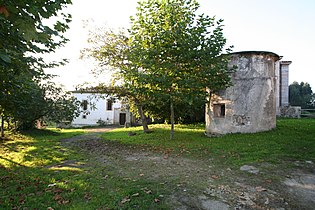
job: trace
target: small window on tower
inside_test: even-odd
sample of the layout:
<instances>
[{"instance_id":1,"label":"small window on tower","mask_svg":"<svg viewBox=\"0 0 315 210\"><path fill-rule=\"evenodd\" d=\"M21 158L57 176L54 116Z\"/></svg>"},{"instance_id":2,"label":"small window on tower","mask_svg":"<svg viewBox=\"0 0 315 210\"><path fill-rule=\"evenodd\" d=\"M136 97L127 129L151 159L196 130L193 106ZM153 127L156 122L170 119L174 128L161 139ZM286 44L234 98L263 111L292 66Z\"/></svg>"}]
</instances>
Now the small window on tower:
<instances>
[{"instance_id":1,"label":"small window on tower","mask_svg":"<svg viewBox=\"0 0 315 210\"><path fill-rule=\"evenodd\" d=\"M109 110L107 111L112 110L112 106L113 104L112 100L107 100L107 109L105 110Z\"/></svg>"},{"instance_id":2,"label":"small window on tower","mask_svg":"<svg viewBox=\"0 0 315 210\"><path fill-rule=\"evenodd\" d=\"M225 104L215 104L214 103L213 108L214 117L225 117Z\"/></svg>"}]
</instances>

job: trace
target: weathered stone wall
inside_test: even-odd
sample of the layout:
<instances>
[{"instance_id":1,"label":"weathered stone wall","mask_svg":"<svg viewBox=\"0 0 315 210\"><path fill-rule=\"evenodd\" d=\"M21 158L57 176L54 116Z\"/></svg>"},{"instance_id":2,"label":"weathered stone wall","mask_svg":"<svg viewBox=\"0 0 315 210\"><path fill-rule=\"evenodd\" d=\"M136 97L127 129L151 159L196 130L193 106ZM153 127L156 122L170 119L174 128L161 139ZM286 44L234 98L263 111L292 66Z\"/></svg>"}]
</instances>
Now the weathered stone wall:
<instances>
[{"instance_id":1,"label":"weathered stone wall","mask_svg":"<svg viewBox=\"0 0 315 210\"><path fill-rule=\"evenodd\" d=\"M251 133L269 130L276 127L276 119L275 74L275 63L279 60L279 56L270 52L262 52L253 51L249 52L241 52L231 54L230 66L237 65L237 71L232 76L232 86L215 94L212 94L210 102L206 109L206 133L211 134L215 133L219 134L234 133ZM225 113L217 113L219 110Z\"/></svg>"},{"instance_id":2,"label":"weathered stone wall","mask_svg":"<svg viewBox=\"0 0 315 210\"><path fill-rule=\"evenodd\" d=\"M280 109L281 111L280 115L281 117L292 118L300 118L301 116L301 107L297 106L284 106Z\"/></svg>"}]
</instances>

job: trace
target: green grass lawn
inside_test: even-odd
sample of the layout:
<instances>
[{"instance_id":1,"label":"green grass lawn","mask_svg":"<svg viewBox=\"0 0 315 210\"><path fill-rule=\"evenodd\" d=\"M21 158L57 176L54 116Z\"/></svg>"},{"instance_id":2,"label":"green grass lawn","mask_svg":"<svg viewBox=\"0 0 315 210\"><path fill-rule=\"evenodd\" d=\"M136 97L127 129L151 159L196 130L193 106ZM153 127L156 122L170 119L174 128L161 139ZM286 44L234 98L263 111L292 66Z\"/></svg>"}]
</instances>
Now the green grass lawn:
<instances>
[{"instance_id":1,"label":"green grass lawn","mask_svg":"<svg viewBox=\"0 0 315 210\"><path fill-rule=\"evenodd\" d=\"M56 209L165 209L165 203L157 202L160 195L167 194L169 189L160 183L143 179L131 180L119 176L110 168L99 164L86 154L79 153L75 150L63 146L59 140L83 133L83 130L53 130L35 131L28 133L11 135L9 140L0 141L0 209L46 209L50 207ZM169 125L150 125L154 133L146 134L142 132L141 127L137 127L116 129L101 136L106 140L110 140L137 147L144 148L176 156L185 156L195 159L213 158L214 163L226 164L230 167L238 167L242 164L246 164L258 162L271 162L276 164L283 161L308 160L315 162L315 119L280 119L277 123L277 128L272 131L254 134L232 134L217 138L208 138L204 136L204 125L176 125L175 140L169 140ZM75 160L78 167L73 167L62 164L68 160ZM136 132L136 136L128 136L129 131ZM148 193L147 187L152 192ZM79 167L81 163L85 167Z\"/></svg>"},{"instance_id":2,"label":"green grass lawn","mask_svg":"<svg viewBox=\"0 0 315 210\"><path fill-rule=\"evenodd\" d=\"M56 183L59 185L64 185L67 178L74 175L78 171L64 171L61 173L56 173L56 171L50 170L46 167L50 165L57 164L68 158L70 153L66 150L60 147L60 139L69 137L83 133L83 131L75 130L65 130L61 131L53 130L45 130L43 131L34 131L22 134L8 134L9 139L0 142L0 184L1 188L0 195L0 209L19 209L22 207L28 207L32 209L46 209L51 206L53 206L54 196L58 195L55 191L58 189ZM61 193L66 190L64 188Z\"/></svg>"},{"instance_id":3,"label":"green grass lawn","mask_svg":"<svg viewBox=\"0 0 315 210\"><path fill-rule=\"evenodd\" d=\"M89 159L89 156L85 154L80 154L75 151L65 147L60 143L60 139L68 138L75 135L82 134L82 130L73 129L75 130L55 130L33 131L28 133L12 135L7 135L10 140L0 141L0 209L88 209L115 209L119 208L128 209L136 209L147 208L151 206L156 209L155 204L163 209L163 204L157 202L163 186L159 184L144 180L132 180L117 176L108 168L101 166ZM73 167L63 163L68 160L75 160L76 165L84 164L84 167ZM148 194L148 185L151 192Z\"/></svg>"},{"instance_id":4,"label":"green grass lawn","mask_svg":"<svg viewBox=\"0 0 315 210\"><path fill-rule=\"evenodd\" d=\"M231 134L215 138L209 138L204 135L204 125L175 125L175 139L169 140L169 125L151 125L150 128L154 132L146 135L142 132L141 127L134 127L126 129L117 129L103 134L103 138L109 140L115 140L125 144L144 145L163 152L172 153L175 155L185 155L200 158L215 158L228 164L235 166L256 162L272 162L276 163L280 161L295 160L308 160L315 161L315 119L279 119L277 122L277 128L271 131L252 134ZM128 136L128 132L135 132L136 136Z\"/></svg>"}]
</instances>

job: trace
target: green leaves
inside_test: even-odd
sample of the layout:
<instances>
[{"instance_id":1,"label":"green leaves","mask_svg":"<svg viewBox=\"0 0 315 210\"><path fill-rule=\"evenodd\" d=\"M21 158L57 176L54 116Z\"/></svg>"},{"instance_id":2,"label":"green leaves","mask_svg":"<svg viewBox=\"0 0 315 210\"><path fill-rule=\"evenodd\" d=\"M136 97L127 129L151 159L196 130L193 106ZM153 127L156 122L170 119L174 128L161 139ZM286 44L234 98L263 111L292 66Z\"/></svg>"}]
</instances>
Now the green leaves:
<instances>
[{"instance_id":1,"label":"green leaves","mask_svg":"<svg viewBox=\"0 0 315 210\"><path fill-rule=\"evenodd\" d=\"M309 84L309 83L305 82L307 83L301 82L300 84L297 82L293 82L289 87L289 101L290 105L295 106L300 106L305 109L306 108L314 108L314 102L312 105L312 103L315 99L314 100L315 97Z\"/></svg>"},{"instance_id":2,"label":"green leaves","mask_svg":"<svg viewBox=\"0 0 315 210\"><path fill-rule=\"evenodd\" d=\"M10 56L7 55L0 52L0 56L1 60L7 63L11 63L11 59Z\"/></svg>"},{"instance_id":3,"label":"green leaves","mask_svg":"<svg viewBox=\"0 0 315 210\"><path fill-rule=\"evenodd\" d=\"M229 71L227 67L227 60L223 55L228 49L224 50L226 40L223 35L222 24L223 20L217 20L206 15L196 15L199 5L196 1L168 0L164 1L152 0L139 2L138 13L131 19L132 25L130 32L130 47L133 51L131 58L133 62L143 69L146 76L147 83L149 83L152 91L150 96L157 100L164 100L169 97L169 103L180 104L181 101L192 101L197 98L204 102L207 87L214 91L226 87L229 83Z\"/></svg>"},{"instance_id":4,"label":"green leaves","mask_svg":"<svg viewBox=\"0 0 315 210\"><path fill-rule=\"evenodd\" d=\"M37 32L35 27L34 26L35 22L32 20L26 20L18 19L14 22L15 26L16 27L17 27L19 32L23 37L26 42L30 42L30 41L38 39L37 38Z\"/></svg>"},{"instance_id":5,"label":"green leaves","mask_svg":"<svg viewBox=\"0 0 315 210\"><path fill-rule=\"evenodd\" d=\"M49 114L54 103L61 103L65 104L69 101L65 99L61 100L64 95L60 89L55 88L55 84L51 84L50 91L47 91L47 86L44 86L51 77L44 73L44 68L53 67L63 62L46 63L41 54L53 51L64 44L68 40L62 35L68 28L68 24L72 16L64 14L62 19L56 20L56 27L47 24L43 20L57 15L61 9L72 1L67 0L45 1L36 1L30 2L26 0L17 0L15 1L6 1L4 6L0 4L0 26L1 30L0 37L1 42L0 47L0 100L1 114L17 120L22 124L27 124L32 126L32 122L40 117ZM47 94L56 94L60 97L55 100L47 98Z\"/></svg>"},{"instance_id":6,"label":"green leaves","mask_svg":"<svg viewBox=\"0 0 315 210\"><path fill-rule=\"evenodd\" d=\"M108 66L116 69L116 78L121 82L124 89L128 91L128 96L132 98L131 102L137 101L151 116L169 119L171 107L175 108L174 112L178 119L194 112L202 110L206 99L206 87L214 91L227 86L230 80L230 72L227 66L228 58L222 54L229 52L230 48L225 49L226 40L223 34L222 21L206 15L197 15L199 4L193 0L148 0L139 2L136 15L130 18L131 24L128 33L118 32L108 29L103 30L97 29L91 33L89 40L91 47L83 51L84 56L90 56L99 61L101 67Z\"/></svg>"}]
</instances>

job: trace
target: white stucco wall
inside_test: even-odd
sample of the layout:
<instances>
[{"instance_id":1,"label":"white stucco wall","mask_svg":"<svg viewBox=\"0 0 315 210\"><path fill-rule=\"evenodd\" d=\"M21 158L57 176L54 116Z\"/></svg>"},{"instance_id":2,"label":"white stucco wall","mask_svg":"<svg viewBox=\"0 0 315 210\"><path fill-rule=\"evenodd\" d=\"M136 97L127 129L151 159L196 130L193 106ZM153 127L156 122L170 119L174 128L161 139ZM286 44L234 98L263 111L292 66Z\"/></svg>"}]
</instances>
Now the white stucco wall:
<instances>
[{"instance_id":1,"label":"white stucco wall","mask_svg":"<svg viewBox=\"0 0 315 210\"><path fill-rule=\"evenodd\" d=\"M107 105L109 97L103 98L98 98L100 97L95 98L91 93L78 93L74 92L72 93L79 101L83 102L85 100L89 101L88 102L88 106L85 112L86 113L81 113L79 117L75 118L72 123L72 126L92 126L99 125L96 123L100 120L105 121L107 125L108 124L119 124L119 114L122 113L126 113L127 118L126 119L127 122L130 122L130 112L127 110L122 110L121 108L121 104L119 100L116 100L112 105L112 110L107 110ZM117 117L118 115L118 119L116 119Z\"/></svg>"}]
</instances>

